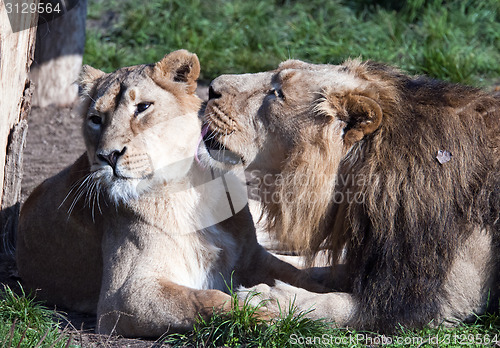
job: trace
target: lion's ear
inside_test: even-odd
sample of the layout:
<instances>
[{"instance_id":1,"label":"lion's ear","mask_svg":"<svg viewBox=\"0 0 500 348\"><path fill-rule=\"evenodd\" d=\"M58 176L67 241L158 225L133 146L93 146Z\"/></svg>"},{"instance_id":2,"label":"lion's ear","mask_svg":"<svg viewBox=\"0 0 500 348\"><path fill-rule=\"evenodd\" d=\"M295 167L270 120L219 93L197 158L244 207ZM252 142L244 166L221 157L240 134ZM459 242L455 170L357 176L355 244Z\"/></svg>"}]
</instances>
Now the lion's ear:
<instances>
[{"instance_id":1,"label":"lion's ear","mask_svg":"<svg viewBox=\"0 0 500 348\"><path fill-rule=\"evenodd\" d=\"M101 77L105 75L105 72L87 65L84 65L78 78L77 83L81 89L82 94L89 94L93 88L97 80Z\"/></svg>"},{"instance_id":2,"label":"lion's ear","mask_svg":"<svg viewBox=\"0 0 500 348\"><path fill-rule=\"evenodd\" d=\"M344 130L344 143L346 147L349 147L362 139L367 135L373 133L380 125L382 121L383 113L382 109L378 102L371 97L359 94L347 94L341 96L331 95L327 98L330 108L335 110L335 116L346 123Z\"/></svg>"},{"instance_id":3,"label":"lion's ear","mask_svg":"<svg viewBox=\"0 0 500 348\"><path fill-rule=\"evenodd\" d=\"M188 93L194 93L196 89L197 85L196 81L200 73L200 64L197 55L186 50L179 50L168 54L154 66L153 77L155 81L167 79L177 82L186 84Z\"/></svg>"}]
</instances>

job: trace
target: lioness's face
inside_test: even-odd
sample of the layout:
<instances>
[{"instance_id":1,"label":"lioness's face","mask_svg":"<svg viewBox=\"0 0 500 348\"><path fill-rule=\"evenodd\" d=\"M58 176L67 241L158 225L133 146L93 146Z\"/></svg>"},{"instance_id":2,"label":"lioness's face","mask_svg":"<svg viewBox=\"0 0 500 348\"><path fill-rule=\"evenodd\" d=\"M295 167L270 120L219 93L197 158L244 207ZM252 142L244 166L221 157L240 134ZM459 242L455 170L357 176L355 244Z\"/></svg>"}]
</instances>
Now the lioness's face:
<instances>
[{"instance_id":1,"label":"lioness's face","mask_svg":"<svg viewBox=\"0 0 500 348\"><path fill-rule=\"evenodd\" d=\"M109 75L87 66L81 79L85 93L83 103L83 130L93 181L102 186L114 202L124 202L138 197L141 193L164 183L177 180L184 177L192 164L200 134L200 126L197 114L201 103L194 93L199 72L199 64L196 56L185 51L172 52L156 65L146 65L123 68Z\"/></svg>"}]
</instances>

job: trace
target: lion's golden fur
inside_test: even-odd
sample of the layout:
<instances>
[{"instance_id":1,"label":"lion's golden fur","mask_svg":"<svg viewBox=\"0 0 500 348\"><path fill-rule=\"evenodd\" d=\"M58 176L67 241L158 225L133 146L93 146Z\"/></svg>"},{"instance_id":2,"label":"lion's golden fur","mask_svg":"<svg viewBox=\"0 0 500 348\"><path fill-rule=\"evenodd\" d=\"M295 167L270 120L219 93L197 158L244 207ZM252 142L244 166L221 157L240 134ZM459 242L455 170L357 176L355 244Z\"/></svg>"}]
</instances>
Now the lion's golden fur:
<instances>
[{"instance_id":1,"label":"lion's golden fur","mask_svg":"<svg viewBox=\"0 0 500 348\"><path fill-rule=\"evenodd\" d=\"M269 228L284 243L312 257L321 250L328 250L332 266L344 261L349 269L343 283L338 288L348 288L355 301L347 300L337 292L331 303L332 314L345 305L345 324L370 329L392 330L398 322L416 328L434 321L453 319L464 320L474 313L483 313L486 307L485 292L491 291L493 305L497 305L499 262L499 196L500 98L475 88L442 82L423 77L411 77L392 67L368 61L351 60L339 66L309 64L293 60L282 63L277 70L253 75L223 75L212 82L212 96L205 113L211 133L226 149L239 155L250 171L262 176L270 173L280 178L260 191L268 216ZM451 161L440 163L436 158L439 151L451 152ZM272 290L258 289L278 299L284 291L282 286ZM475 278L478 285L473 294L463 284ZM461 268L463 264L474 264L467 273ZM224 124L232 124L232 129L225 129Z\"/></svg>"}]
</instances>

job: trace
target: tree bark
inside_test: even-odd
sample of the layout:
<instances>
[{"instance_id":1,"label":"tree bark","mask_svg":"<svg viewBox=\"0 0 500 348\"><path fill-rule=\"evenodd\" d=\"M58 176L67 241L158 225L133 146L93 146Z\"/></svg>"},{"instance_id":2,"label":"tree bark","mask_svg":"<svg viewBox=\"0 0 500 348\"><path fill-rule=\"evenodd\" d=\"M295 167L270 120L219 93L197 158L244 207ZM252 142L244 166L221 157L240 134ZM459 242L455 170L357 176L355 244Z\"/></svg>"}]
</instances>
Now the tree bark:
<instances>
[{"instance_id":1,"label":"tree bark","mask_svg":"<svg viewBox=\"0 0 500 348\"><path fill-rule=\"evenodd\" d=\"M32 106L43 107L51 105L63 107L71 106L77 99L78 89L76 83L82 64L85 42L85 30L87 6L87 0L75 0L57 1L51 0L55 3L66 3L73 7L65 7L64 15L49 21L43 16L39 16L35 53L35 59L31 67L30 77L35 86L32 101Z\"/></svg>"},{"instance_id":2,"label":"tree bark","mask_svg":"<svg viewBox=\"0 0 500 348\"><path fill-rule=\"evenodd\" d=\"M25 144L27 125L27 118L29 113L32 90L31 84L28 77L29 69L33 59L36 35L36 25L38 17L38 13L13 13L16 8L11 6L17 1L0 0L0 137L0 183L2 187L0 191L0 228L1 238L0 253L13 252L14 241L17 225L20 205L19 201L22 175L22 155ZM37 0L29 0L17 3L37 4ZM6 8L6 4L10 4L10 11Z\"/></svg>"}]
</instances>

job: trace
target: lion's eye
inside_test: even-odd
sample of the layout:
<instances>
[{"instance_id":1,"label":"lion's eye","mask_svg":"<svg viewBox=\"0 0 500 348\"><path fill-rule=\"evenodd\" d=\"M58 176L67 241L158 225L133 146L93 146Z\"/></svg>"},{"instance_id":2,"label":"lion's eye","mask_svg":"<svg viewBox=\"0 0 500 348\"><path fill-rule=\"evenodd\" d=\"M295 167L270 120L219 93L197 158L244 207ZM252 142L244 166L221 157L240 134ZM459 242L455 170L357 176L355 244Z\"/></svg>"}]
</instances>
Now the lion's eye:
<instances>
[{"instance_id":1,"label":"lion's eye","mask_svg":"<svg viewBox=\"0 0 500 348\"><path fill-rule=\"evenodd\" d=\"M149 108L152 104L151 102L143 102L145 103L140 103L136 105L135 115L137 115L143 112Z\"/></svg>"},{"instance_id":2,"label":"lion's eye","mask_svg":"<svg viewBox=\"0 0 500 348\"><path fill-rule=\"evenodd\" d=\"M89 119L92 124L99 125L103 124L102 123L102 118L100 116L96 115L91 115L90 114Z\"/></svg>"},{"instance_id":3,"label":"lion's eye","mask_svg":"<svg viewBox=\"0 0 500 348\"><path fill-rule=\"evenodd\" d=\"M276 97L280 99L285 100L285 97L283 93L282 89L276 88L272 88L274 89L271 89L270 93L275 95Z\"/></svg>"}]
</instances>

